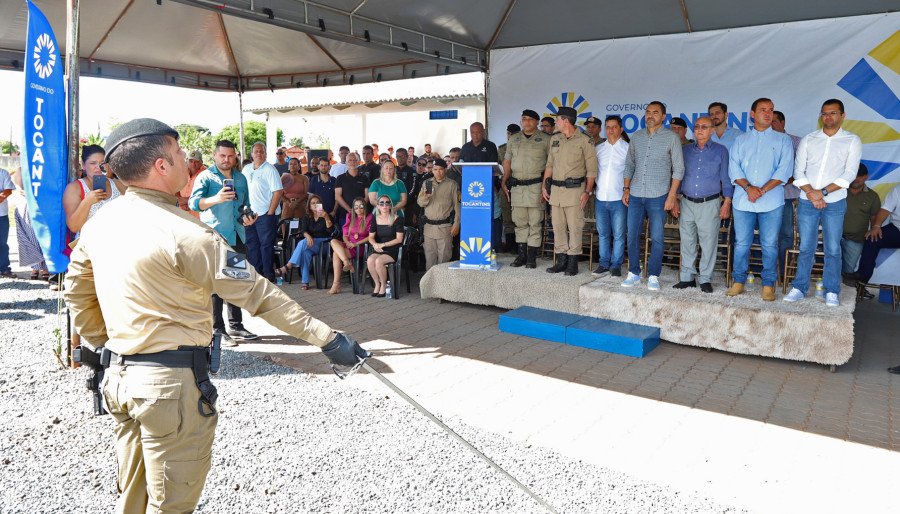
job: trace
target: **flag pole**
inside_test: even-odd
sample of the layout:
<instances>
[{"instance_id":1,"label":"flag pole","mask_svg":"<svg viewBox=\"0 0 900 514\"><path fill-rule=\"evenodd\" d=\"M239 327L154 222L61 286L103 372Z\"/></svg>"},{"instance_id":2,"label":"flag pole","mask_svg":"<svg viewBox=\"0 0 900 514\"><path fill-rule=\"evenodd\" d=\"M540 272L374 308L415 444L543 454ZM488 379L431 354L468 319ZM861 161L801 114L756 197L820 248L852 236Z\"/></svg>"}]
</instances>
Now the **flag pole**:
<instances>
[{"instance_id":1,"label":"flag pole","mask_svg":"<svg viewBox=\"0 0 900 514\"><path fill-rule=\"evenodd\" d=\"M79 179L81 170L79 156L79 88L80 68L79 55L80 33L80 0L67 0L66 74L67 90L68 169L68 182ZM77 367L72 358L73 347L81 342L77 334L73 334L69 317L68 306L66 306L66 363L71 367ZM61 295L62 288L60 287L57 294Z\"/></svg>"}]
</instances>

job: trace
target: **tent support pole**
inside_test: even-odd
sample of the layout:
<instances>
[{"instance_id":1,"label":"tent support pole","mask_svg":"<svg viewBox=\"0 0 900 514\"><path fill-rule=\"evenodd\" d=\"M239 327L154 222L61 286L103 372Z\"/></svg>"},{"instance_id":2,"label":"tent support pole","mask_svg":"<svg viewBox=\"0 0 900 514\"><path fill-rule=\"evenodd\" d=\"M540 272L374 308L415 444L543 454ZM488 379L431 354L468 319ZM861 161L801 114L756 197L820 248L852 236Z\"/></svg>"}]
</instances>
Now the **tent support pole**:
<instances>
[{"instance_id":1,"label":"tent support pole","mask_svg":"<svg viewBox=\"0 0 900 514\"><path fill-rule=\"evenodd\" d=\"M79 60L80 26L79 14L80 8L80 0L67 0L66 72L68 99L67 125L68 131L68 151L69 161L68 172L70 181L77 179L80 171L78 151L79 137L79 81L80 71Z\"/></svg>"},{"instance_id":2,"label":"tent support pole","mask_svg":"<svg viewBox=\"0 0 900 514\"><path fill-rule=\"evenodd\" d=\"M245 159L249 157L245 155L244 130L244 123L243 110L242 95L243 93L241 84L241 88L238 92L239 98L239 146L241 155L241 159ZM238 162L237 164L240 170L241 164L242 163Z\"/></svg>"}]
</instances>

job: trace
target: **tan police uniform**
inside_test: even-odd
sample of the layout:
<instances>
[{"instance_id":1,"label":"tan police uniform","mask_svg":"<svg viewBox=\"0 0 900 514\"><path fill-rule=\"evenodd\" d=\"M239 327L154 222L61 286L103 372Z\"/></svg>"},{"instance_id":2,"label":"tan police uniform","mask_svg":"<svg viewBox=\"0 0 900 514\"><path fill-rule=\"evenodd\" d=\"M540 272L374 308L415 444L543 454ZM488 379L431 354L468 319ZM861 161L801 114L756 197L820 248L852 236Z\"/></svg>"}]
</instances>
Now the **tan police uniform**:
<instances>
[{"instance_id":1,"label":"tan police uniform","mask_svg":"<svg viewBox=\"0 0 900 514\"><path fill-rule=\"evenodd\" d=\"M541 196L541 178L546 167L552 137L538 130L529 137L522 132L511 135L508 144L508 152L505 159L510 162L510 176L519 181L528 181L538 179L537 183L528 185L520 185L509 187L513 221L516 228L516 241L533 248L541 247L541 231L544 212Z\"/></svg>"},{"instance_id":2,"label":"tan police uniform","mask_svg":"<svg viewBox=\"0 0 900 514\"><path fill-rule=\"evenodd\" d=\"M423 183L417 199L418 205L423 208L426 219L423 230L426 265L426 270L437 264L445 263L450 261L453 244L453 237L450 232L455 226L458 230L460 218L459 186L457 182L446 177L440 182L429 178L433 185L433 191L431 196L426 194L426 187ZM446 221L453 212L453 222Z\"/></svg>"},{"instance_id":3,"label":"tan police uniform","mask_svg":"<svg viewBox=\"0 0 900 514\"><path fill-rule=\"evenodd\" d=\"M312 317L246 263L229 256L230 246L209 227L178 207L175 195L131 186L126 194L100 211L82 231L67 271L65 290L76 330L93 346L104 346L118 355L127 356L175 350L180 346L208 346L212 335L211 297L213 293L261 318L287 333L321 347L332 337L332 328ZM201 397L191 368L132 365L118 365L114 359L106 372L101 390L106 408L116 421L115 440L118 465L117 513L190 512L196 508L209 470L217 414L202 416L197 408Z\"/></svg>"},{"instance_id":4,"label":"tan police uniform","mask_svg":"<svg viewBox=\"0 0 900 514\"><path fill-rule=\"evenodd\" d=\"M515 226L512 214L511 204L504 194L498 195L501 209L501 214L503 225L504 234L510 234L515 232ZM508 141L507 143L499 146L498 149L498 164L502 165L508 148ZM517 242L521 242L516 238Z\"/></svg>"},{"instance_id":5,"label":"tan police uniform","mask_svg":"<svg viewBox=\"0 0 900 514\"><path fill-rule=\"evenodd\" d=\"M569 188L554 184L550 192L551 215L554 234L554 253L575 256L582 254L582 237L584 225L584 214L580 205L581 195L587 189L586 181L582 181L577 187ZM587 136L577 129L569 139L561 131L552 137L546 168L552 168L552 181L562 181L568 178L596 178L598 170L598 162L594 148Z\"/></svg>"}]
</instances>

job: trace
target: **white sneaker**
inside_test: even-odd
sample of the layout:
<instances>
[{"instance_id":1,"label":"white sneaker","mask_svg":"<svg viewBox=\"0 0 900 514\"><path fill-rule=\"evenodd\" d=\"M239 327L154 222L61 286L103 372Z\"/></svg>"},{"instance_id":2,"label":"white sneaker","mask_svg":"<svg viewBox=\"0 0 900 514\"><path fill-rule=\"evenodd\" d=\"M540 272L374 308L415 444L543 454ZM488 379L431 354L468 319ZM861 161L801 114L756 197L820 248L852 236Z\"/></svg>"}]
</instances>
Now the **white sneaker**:
<instances>
[{"instance_id":1,"label":"white sneaker","mask_svg":"<svg viewBox=\"0 0 900 514\"><path fill-rule=\"evenodd\" d=\"M783 297L783 302L796 302L801 300L805 298L805 295L799 290L793 287L788 294Z\"/></svg>"},{"instance_id":2,"label":"white sneaker","mask_svg":"<svg viewBox=\"0 0 900 514\"><path fill-rule=\"evenodd\" d=\"M840 306L838 294L829 292L825 296L825 300L826 306L831 307L835 307Z\"/></svg>"},{"instance_id":3,"label":"white sneaker","mask_svg":"<svg viewBox=\"0 0 900 514\"><path fill-rule=\"evenodd\" d=\"M640 276L629 272L626 278L621 285L623 287L632 287L640 282Z\"/></svg>"},{"instance_id":4,"label":"white sneaker","mask_svg":"<svg viewBox=\"0 0 900 514\"><path fill-rule=\"evenodd\" d=\"M653 291L658 291L660 290L660 286L659 281L657 276L652 275L648 277L648 290Z\"/></svg>"}]
</instances>

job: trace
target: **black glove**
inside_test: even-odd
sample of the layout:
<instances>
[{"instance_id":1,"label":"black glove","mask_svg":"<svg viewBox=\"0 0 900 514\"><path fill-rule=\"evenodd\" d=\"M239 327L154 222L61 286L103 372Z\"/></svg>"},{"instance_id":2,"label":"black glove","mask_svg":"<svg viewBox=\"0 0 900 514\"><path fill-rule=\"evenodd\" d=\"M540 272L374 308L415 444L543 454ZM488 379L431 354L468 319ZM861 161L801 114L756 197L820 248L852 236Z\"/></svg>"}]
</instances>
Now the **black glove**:
<instances>
[{"instance_id":1,"label":"black glove","mask_svg":"<svg viewBox=\"0 0 900 514\"><path fill-rule=\"evenodd\" d=\"M349 367L353 367L361 360L368 359L372 353L364 349L354 340L342 333L336 333L335 338L323 347L322 351L332 364L339 366Z\"/></svg>"}]
</instances>

